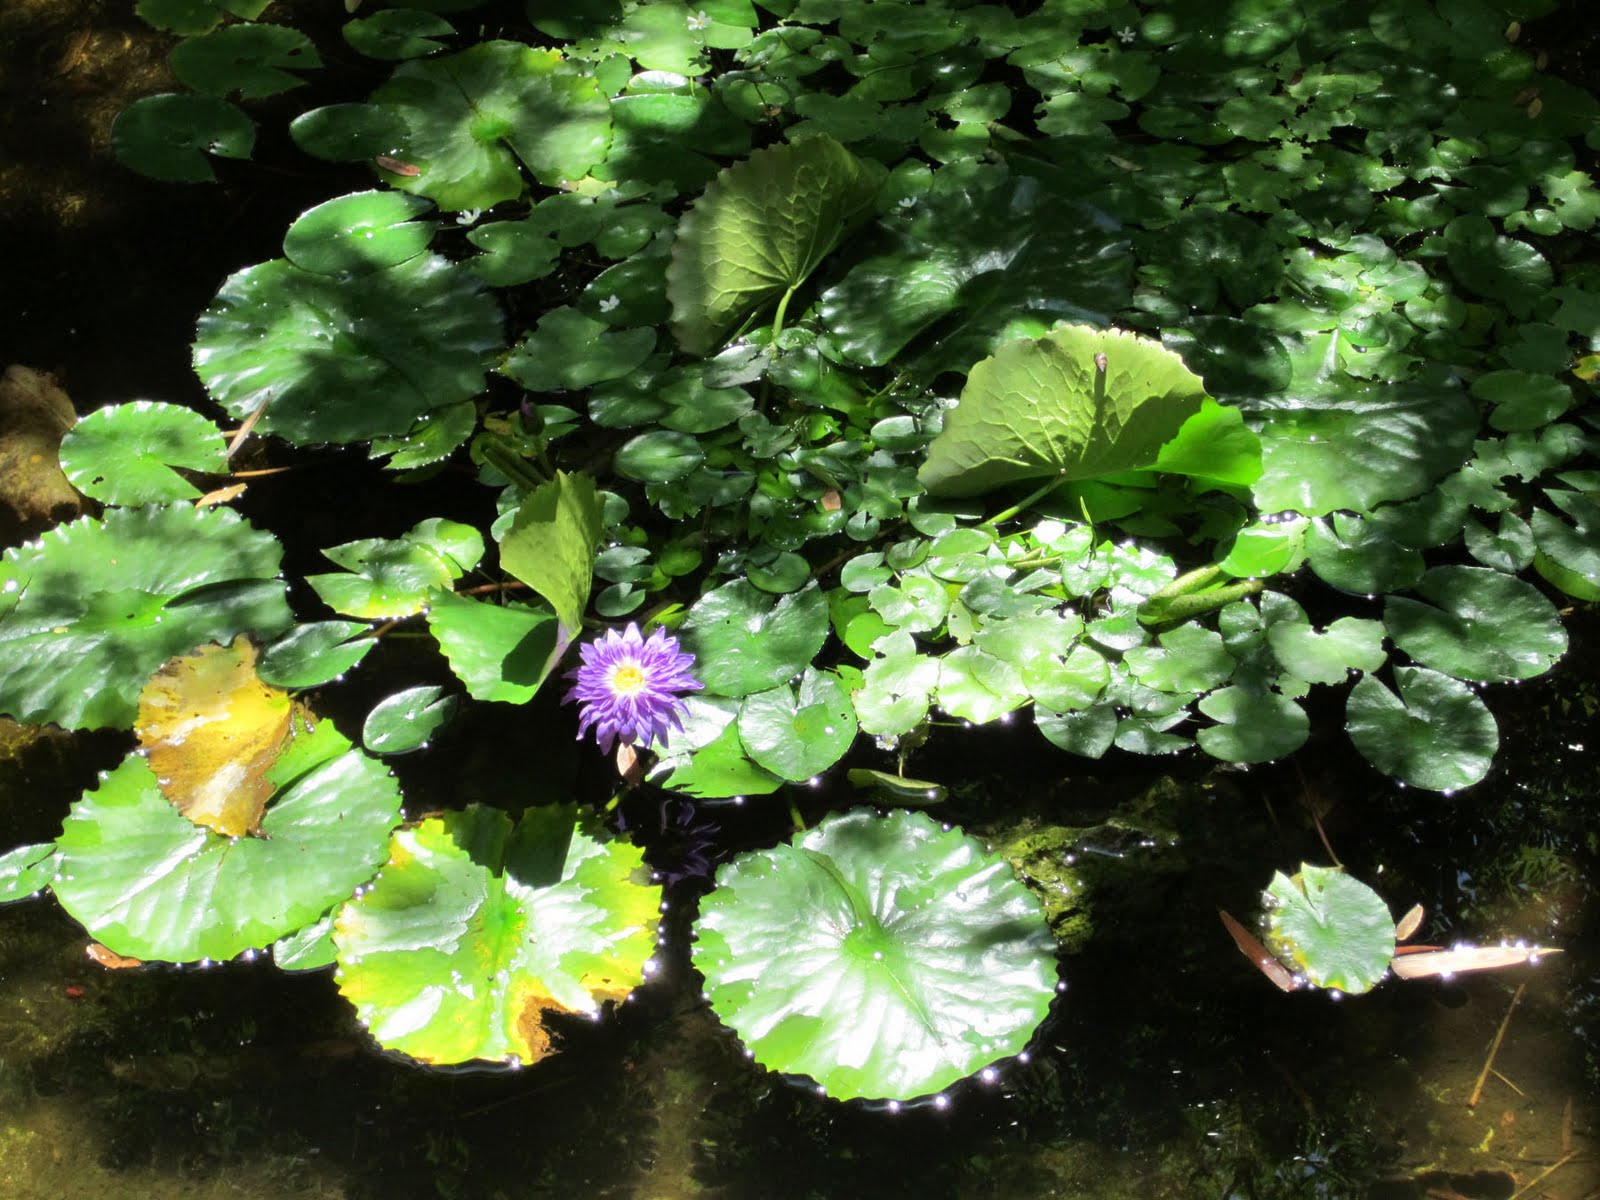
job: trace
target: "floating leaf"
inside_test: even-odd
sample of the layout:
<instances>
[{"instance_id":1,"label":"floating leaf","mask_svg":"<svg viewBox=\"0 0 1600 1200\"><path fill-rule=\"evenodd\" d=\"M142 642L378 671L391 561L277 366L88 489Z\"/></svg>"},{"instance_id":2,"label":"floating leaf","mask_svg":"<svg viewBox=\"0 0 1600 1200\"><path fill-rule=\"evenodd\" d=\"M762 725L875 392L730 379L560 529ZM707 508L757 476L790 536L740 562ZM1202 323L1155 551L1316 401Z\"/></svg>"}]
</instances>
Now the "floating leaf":
<instances>
[{"instance_id":1,"label":"floating leaf","mask_svg":"<svg viewBox=\"0 0 1600 1200\"><path fill-rule=\"evenodd\" d=\"M826 596L814 582L801 591L775 598L741 579L704 594L690 609L681 631L684 648L696 657L696 674L709 692L726 696L742 696L769 690L801 673L813 660L827 636L829 625Z\"/></svg>"},{"instance_id":2,"label":"floating leaf","mask_svg":"<svg viewBox=\"0 0 1600 1200\"><path fill-rule=\"evenodd\" d=\"M830 137L822 136L754 151L747 159L724 170L680 220L667 273L667 292L672 308L672 329L681 347L689 354L707 355L744 319L774 300L785 301L854 227L866 218L884 174L881 168L855 157Z\"/></svg>"},{"instance_id":3,"label":"floating leaf","mask_svg":"<svg viewBox=\"0 0 1600 1200\"><path fill-rule=\"evenodd\" d=\"M1534 677L1547 671L1567 650L1567 636L1554 607L1533 585L1490 568L1443 566L1428 570L1415 590L1433 604L1391 595L1385 605L1384 622L1395 645L1422 664L1462 679L1496 682Z\"/></svg>"},{"instance_id":4,"label":"floating leaf","mask_svg":"<svg viewBox=\"0 0 1600 1200\"><path fill-rule=\"evenodd\" d=\"M1017 481L1051 476L1079 480L1149 466L1191 415L1198 411L1205 394L1200 380L1159 343L1121 331L1067 325L1041 338L1013 340L972 368L959 403L930 447L917 479L934 495L974 496Z\"/></svg>"},{"instance_id":5,"label":"floating leaf","mask_svg":"<svg viewBox=\"0 0 1600 1200\"><path fill-rule=\"evenodd\" d=\"M262 814L276 787L268 775L291 734L295 709L287 693L263 683L256 674L257 648L243 635L227 646L209 645L168 661L141 690L135 733L162 793L188 820L232 838L259 834Z\"/></svg>"},{"instance_id":6,"label":"floating leaf","mask_svg":"<svg viewBox=\"0 0 1600 1200\"><path fill-rule=\"evenodd\" d=\"M434 40L454 34L454 28L448 21L430 12L424 12L414 8L399 8L376 12L369 17L347 22L341 30L344 40L355 50L370 57L382 60L396 61L427 56L444 48L444 43Z\"/></svg>"},{"instance_id":7,"label":"floating leaf","mask_svg":"<svg viewBox=\"0 0 1600 1200\"><path fill-rule=\"evenodd\" d=\"M1227 762L1244 763L1268 762L1284 757L1300 748L1309 737L1309 720L1303 709L1292 699L1279 693L1232 685L1202 697L1197 706L1202 713L1216 721L1217 725L1199 730L1195 737L1202 748L1213 757Z\"/></svg>"},{"instance_id":8,"label":"floating leaf","mask_svg":"<svg viewBox=\"0 0 1600 1200\"><path fill-rule=\"evenodd\" d=\"M270 772L277 790L261 822L262 837L232 839L189 822L162 796L154 772L141 756L131 755L72 807L60 836L61 871L51 887L64 908L98 940L119 954L164 961L226 960L251 949L260 949L311 922L369 878L383 861L390 833L399 820L400 794L381 765L356 750L326 721L311 733L297 737Z\"/></svg>"},{"instance_id":9,"label":"floating leaf","mask_svg":"<svg viewBox=\"0 0 1600 1200\"><path fill-rule=\"evenodd\" d=\"M235 92L247 100L267 98L302 85L304 81L291 72L317 68L322 65L311 40L298 31L285 26L265 24L233 24L200 36L183 39L174 49L170 59L173 75L194 91L221 98Z\"/></svg>"},{"instance_id":10,"label":"floating leaf","mask_svg":"<svg viewBox=\"0 0 1600 1200\"><path fill-rule=\"evenodd\" d=\"M1466 685L1446 675L1421 668L1401 667L1394 669L1398 697L1371 675L1359 680L1349 695L1346 713L1348 734L1362 755L1379 770L1410 785L1448 793L1475 784L1487 774L1498 745L1498 730L1492 714Z\"/></svg>"},{"instance_id":11,"label":"floating leaf","mask_svg":"<svg viewBox=\"0 0 1600 1200\"><path fill-rule=\"evenodd\" d=\"M944 333L932 351L938 365L964 371L975 360L993 352L1003 329L1022 315L1103 325L1128 302L1130 287L1127 239L1110 216L1063 200L1039 180L987 167L980 170L941 169L928 193L881 221L890 249L860 262L820 297L818 311L842 351L853 360L878 367L892 360L926 330Z\"/></svg>"},{"instance_id":12,"label":"floating leaf","mask_svg":"<svg viewBox=\"0 0 1600 1200\"><path fill-rule=\"evenodd\" d=\"M664 785L692 796L711 799L770 794L783 786L784 779L755 763L747 754L735 724L729 724L718 736L682 759L668 760L671 771ZM673 737L674 746L681 740Z\"/></svg>"},{"instance_id":13,"label":"floating leaf","mask_svg":"<svg viewBox=\"0 0 1600 1200\"><path fill-rule=\"evenodd\" d=\"M405 435L422 416L475 396L483 390L488 355L501 346L499 308L469 271L435 255L421 255L398 265L350 280L304 271L281 259L246 268L230 276L199 321L194 351L194 367L212 398L241 420L267 404L257 429L297 443L357 442L381 435Z\"/></svg>"},{"instance_id":14,"label":"floating leaf","mask_svg":"<svg viewBox=\"0 0 1600 1200\"><path fill-rule=\"evenodd\" d=\"M424 747L433 733L451 719L459 706L459 697L447 694L438 686L428 685L403 690L386 697L370 711L363 725L362 742L371 753L396 754Z\"/></svg>"},{"instance_id":15,"label":"floating leaf","mask_svg":"<svg viewBox=\"0 0 1600 1200\"><path fill-rule=\"evenodd\" d=\"M1375 891L1338 870L1303 863L1299 874L1291 879L1278 871L1268 889L1266 943L1279 960L1317 986L1357 995L1370 990L1384 977L1395 949L1395 923L1387 907Z\"/></svg>"},{"instance_id":16,"label":"floating leaf","mask_svg":"<svg viewBox=\"0 0 1600 1200\"><path fill-rule=\"evenodd\" d=\"M138 0L135 10L140 17L155 28L186 37L207 33L230 14L248 21L255 21L270 4L271 0Z\"/></svg>"},{"instance_id":17,"label":"floating leaf","mask_svg":"<svg viewBox=\"0 0 1600 1200\"><path fill-rule=\"evenodd\" d=\"M323 553L345 572L310 575L305 578L321 599L337 612L366 619L394 619L422 612L432 591L446 587L477 563L484 549L481 537L471 526L430 518L399 539L364 539L328 548Z\"/></svg>"},{"instance_id":18,"label":"floating leaf","mask_svg":"<svg viewBox=\"0 0 1600 1200\"><path fill-rule=\"evenodd\" d=\"M803 781L820 774L841 758L855 740L857 725L849 694L837 675L807 667L796 689L786 685L747 696L737 716L739 736L751 758L760 766L790 781Z\"/></svg>"},{"instance_id":19,"label":"floating leaf","mask_svg":"<svg viewBox=\"0 0 1600 1200\"><path fill-rule=\"evenodd\" d=\"M341 908L335 923L338 986L379 1044L424 1062L444 1065L477 1059L517 1064L533 1063L553 1053L551 1019L568 1013L598 1018L603 1004L621 1001L647 978L654 950L661 888L638 882L645 873L641 851L607 836L592 817L566 805L528 809L514 830L510 818L496 810L474 806L395 833L389 862L373 886Z\"/></svg>"},{"instance_id":20,"label":"floating leaf","mask_svg":"<svg viewBox=\"0 0 1600 1200\"><path fill-rule=\"evenodd\" d=\"M1257 507L1264 512L1294 511L1315 517L1342 509L1365 513L1380 503L1416 497L1469 458L1478 423L1471 401L1457 391L1420 388L1402 385L1349 383L1336 392L1253 402L1261 427L1263 474L1253 487Z\"/></svg>"},{"instance_id":21,"label":"floating leaf","mask_svg":"<svg viewBox=\"0 0 1600 1200\"><path fill-rule=\"evenodd\" d=\"M332 939L332 913L328 913L318 920L278 940L271 947L274 965L285 971L309 971L331 966L335 960L335 950Z\"/></svg>"},{"instance_id":22,"label":"floating leaf","mask_svg":"<svg viewBox=\"0 0 1600 1200\"><path fill-rule=\"evenodd\" d=\"M232 511L180 505L110 510L102 522L84 518L53 530L35 542L8 550L0 561L0 710L22 721L57 723L67 728L131 727L140 690L164 661L209 641L230 641L242 631L270 637L293 623L277 573L282 549L270 535L254 530Z\"/></svg>"},{"instance_id":23,"label":"floating leaf","mask_svg":"<svg viewBox=\"0 0 1600 1200\"><path fill-rule=\"evenodd\" d=\"M372 104L345 103L320 107L303 113L290 123L289 132L296 145L306 153L328 161L341 162L390 158L401 150L407 135L407 126L403 117L391 109Z\"/></svg>"},{"instance_id":24,"label":"floating leaf","mask_svg":"<svg viewBox=\"0 0 1600 1200\"><path fill-rule=\"evenodd\" d=\"M47 886L56 875L59 867L55 842L22 846L0 855L0 904L9 903L29 898Z\"/></svg>"},{"instance_id":25,"label":"floating leaf","mask_svg":"<svg viewBox=\"0 0 1600 1200\"><path fill-rule=\"evenodd\" d=\"M430 198L443 209L484 209L522 195L527 186L522 167L547 186L582 178L605 157L611 134L610 104L591 75L553 49L536 48L509 41L486 41L457 54L403 63L372 96L370 101L400 117L407 133L393 156L417 169L414 175L389 173L388 183Z\"/></svg>"},{"instance_id":26,"label":"floating leaf","mask_svg":"<svg viewBox=\"0 0 1600 1200\"><path fill-rule=\"evenodd\" d=\"M60 450L61 465L69 481L84 494L108 504L137 505L199 497L200 490L173 469L220 473L227 471L224 435L213 423L194 411L167 403L143 400L101 408L83 417L63 437Z\"/></svg>"},{"instance_id":27,"label":"floating leaf","mask_svg":"<svg viewBox=\"0 0 1600 1200\"><path fill-rule=\"evenodd\" d=\"M363 623L340 621L325 621L297 625L281 638L266 647L257 666L257 673L263 682L279 688L298 689L314 687L334 680L362 660L377 643Z\"/></svg>"},{"instance_id":28,"label":"floating leaf","mask_svg":"<svg viewBox=\"0 0 1600 1200\"><path fill-rule=\"evenodd\" d=\"M807 1076L834 1097L907 1099L939 1090L995 1061L1021 1052L1048 1010L1055 990L1055 944L1038 901L1016 879L1008 863L959 831L945 830L921 813L898 811L884 818L861 808L827 819L791 844L743 854L718 870L715 890L701 902L693 957L714 1011L743 1041L756 1060L770 1070Z\"/></svg>"},{"instance_id":29,"label":"floating leaf","mask_svg":"<svg viewBox=\"0 0 1600 1200\"><path fill-rule=\"evenodd\" d=\"M249 159L255 141L255 127L248 117L234 106L212 97L182 93L142 97L120 112L111 127L112 147L119 162L138 173L166 182L210 182L217 178L206 156Z\"/></svg>"},{"instance_id":30,"label":"floating leaf","mask_svg":"<svg viewBox=\"0 0 1600 1200\"><path fill-rule=\"evenodd\" d=\"M560 307L543 314L536 328L506 358L501 370L528 390L538 392L583 390L597 383L624 377L639 367L655 348L656 331L645 328L614 330L604 322L589 317L570 307Z\"/></svg>"},{"instance_id":31,"label":"floating leaf","mask_svg":"<svg viewBox=\"0 0 1600 1200\"><path fill-rule=\"evenodd\" d=\"M1324 631L1315 630L1309 624L1290 621L1275 622L1268 627L1267 636L1275 656L1286 671L1310 683L1335 684L1344 682L1351 671L1372 673L1382 665L1386 657L1383 645L1384 630L1381 622L1345 616L1336 620Z\"/></svg>"},{"instance_id":32,"label":"floating leaf","mask_svg":"<svg viewBox=\"0 0 1600 1200\"><path fill-rule=\"evenodd\" d=\"M579 473L569 475L558 471L552 479L538 486L523 499L511 527L500 541L501 564L505 569L550 603L560 622L559 655L580 630L594 575L595 556L602 530L601 509L592 477Z\"/></svg>"},{"instance_id":33,"label":"floating leaf","mask_svg":"<svg viewBox=\"0 0 1600 1200\"><path fill-rule=\"evenodd\" d=\"M283 242L285 256L300 269L326 275L365 274L400 264L424 253L434 233L434 224L412 220L433 206L425 199L391 191L369 190L335 198L307 210L290 225Z\"/></svg>"}]
</instances>

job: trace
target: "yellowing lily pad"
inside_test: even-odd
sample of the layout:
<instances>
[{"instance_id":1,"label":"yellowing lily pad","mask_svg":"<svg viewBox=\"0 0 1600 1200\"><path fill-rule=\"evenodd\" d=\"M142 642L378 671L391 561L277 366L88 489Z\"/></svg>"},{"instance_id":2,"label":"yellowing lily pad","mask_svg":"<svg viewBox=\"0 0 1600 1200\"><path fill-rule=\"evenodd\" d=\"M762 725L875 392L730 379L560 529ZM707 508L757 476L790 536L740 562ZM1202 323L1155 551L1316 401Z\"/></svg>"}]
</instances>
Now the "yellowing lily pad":
<instances>
[{"instance_id":1,"label":"yellowing lily pad","mask_svg":"<svg viewBox=\"0 0 1600 1200\"><path fill-rule=\"evenodd\" d=\"M135 733L163 794L188 820L232 838L256 833L274 785L267 775L291 734L295 707L288 693L261 682L256 673L257 649L243 634L227 646L212 644L167 661L140 693Z\"/></svg>"},{"instance_id":2,"label":"yellowing lily pad","mask_svg":"<svg viewBox=\"0 0 1600 1200\"><path fill-rule=\"evenodd\" d=\"M525 1065L552 1053L550 1016L599 1016L604 1002L622 1000L647 977L655 948L661 888L649 884L639 849L608 837L593 819L569 805L531 808L514 828L506 813L478 806L427 820L393 835L390 860L372 885L342 907L334 923L338 986L380 1044L426 1063L444 1064L483 1060Z\"/></svg>"}]
</instances>

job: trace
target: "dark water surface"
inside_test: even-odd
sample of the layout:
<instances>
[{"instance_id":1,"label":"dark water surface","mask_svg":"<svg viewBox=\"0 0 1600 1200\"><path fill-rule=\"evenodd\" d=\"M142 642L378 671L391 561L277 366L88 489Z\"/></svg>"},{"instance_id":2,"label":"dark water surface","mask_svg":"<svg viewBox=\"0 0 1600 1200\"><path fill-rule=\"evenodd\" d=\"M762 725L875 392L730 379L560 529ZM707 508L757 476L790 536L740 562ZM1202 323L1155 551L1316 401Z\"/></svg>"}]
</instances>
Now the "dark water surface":
<instances>
[{"instance_id":1,"label":"dark water surface","mask_svg":"<svg viewBox=\"0 0 1600 1200\"><path fill-rule=\"evenodd\" d=\"M889 1114L827 1101L753 1068L704 1007L681 945L694 890L674 895L668 970L610 1022L572 1029L564 1053L523 1072L428 1072L373 1050L327 976L287 977L266 963L107 972L84 956L85 934L48 899L0 910L0 1196L8 1199L542 1197L1356 1197L1589 1200L1600 1195L1600 769L1600 627L1591 611L1571 614L1572 652L1549 678L1485 692L1502 726L1503 752L1490 779L1460 798L1408 792L1376 776L1345 745L1337 714L1312 714L1317 739L1289 766L1226 772L1186 760L1076 761L1020 729L951 735L911 765L952 788L941 817L996 839L1059 825L1088 887L1062 969L1067 986L1027 1062L1011 1065L996 1085L956 1088L951 1107ZM122 3L2 0L0 37L0 361L53 372L80 410L142 397L205 405L187 362L194 320L227 272L275 256L287 221L313 202L369 184L361 170L221 163L221 187L185 188L144 181L118 168L106 149L109 119L135 96L166 88L166 39L147 30ZM1308 815L1314 809L1351 872L1379 889L1395 912L1425 904L1425 941L1525 939L1566 949L1537 966L1448 982L1395 983L1355 1000L1277 992L1236 953L1214 915L1219 906L1247 917L1270 868L1327 860ZM122 735L61 736L0 723L0 848L54 837L67 805L126 749ZM570 745L532 761L497 749L529 714L508 709L402 769L411 811L518 795L527 771L585 780ZM322 529L358 460L334 456L321 466L251 486L243 511L305 547L407 527L413 514L351 513ZM774 840L786 813L727 817L729 842ZM1523 985L1477 1107L1468 1106L1491 1043ZM261 162L294 162L271 146L284 122L263 119Z\"/></svg>"}]
</instances>

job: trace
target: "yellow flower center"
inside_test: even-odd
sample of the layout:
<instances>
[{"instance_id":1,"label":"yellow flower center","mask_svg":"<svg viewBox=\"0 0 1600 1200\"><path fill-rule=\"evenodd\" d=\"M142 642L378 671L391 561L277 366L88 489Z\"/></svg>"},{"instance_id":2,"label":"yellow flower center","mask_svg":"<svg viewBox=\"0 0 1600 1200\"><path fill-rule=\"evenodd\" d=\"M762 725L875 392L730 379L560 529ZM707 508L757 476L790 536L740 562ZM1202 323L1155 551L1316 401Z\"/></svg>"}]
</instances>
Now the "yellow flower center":
<instances>
[{"instance_id":1,"label":"yellow flower center","mask_svg":"<svg viewBox=\"0 0 1600 1200\"><path fill-rule=\"evenodd\" d=\"M610 683L613 693L622 696L633 696L642 691L647 683L647 675L640 665L634 662L624 662L616 667L612 674Z\"/></svg>"}]
</instances>

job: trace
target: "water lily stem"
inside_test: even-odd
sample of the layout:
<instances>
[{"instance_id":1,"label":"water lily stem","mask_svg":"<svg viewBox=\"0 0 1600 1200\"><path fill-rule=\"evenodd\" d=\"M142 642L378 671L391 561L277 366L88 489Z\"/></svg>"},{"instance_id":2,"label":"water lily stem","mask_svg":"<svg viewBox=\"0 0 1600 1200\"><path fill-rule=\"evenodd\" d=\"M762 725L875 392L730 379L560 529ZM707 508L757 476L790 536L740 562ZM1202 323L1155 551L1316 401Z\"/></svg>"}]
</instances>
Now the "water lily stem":
<instances>
[{"instance_id":1,"label":"water lily stem","mask_svg":"<svg viewBox=\"0 0 1600 1200\"><path fill-rule=\"evenodd\" d=\"M795 289L792 287L785 291L778 303L774 318L769 346L776 352L778 339L783 329L787 308L792 297Z\"/></svg>"},{"instance_id":2,"label":"water lily stem","mask_svg":"<svg viewBox=\"0 0 1600 1200\"><path fill-rule=\"evenodd\" d=\"M1031 492L1019 502L984 521L981 525L993 528L1004 521L1012 518L1061 485L1065 481L1057 475Z\"/></svg>"}]
</instances>

